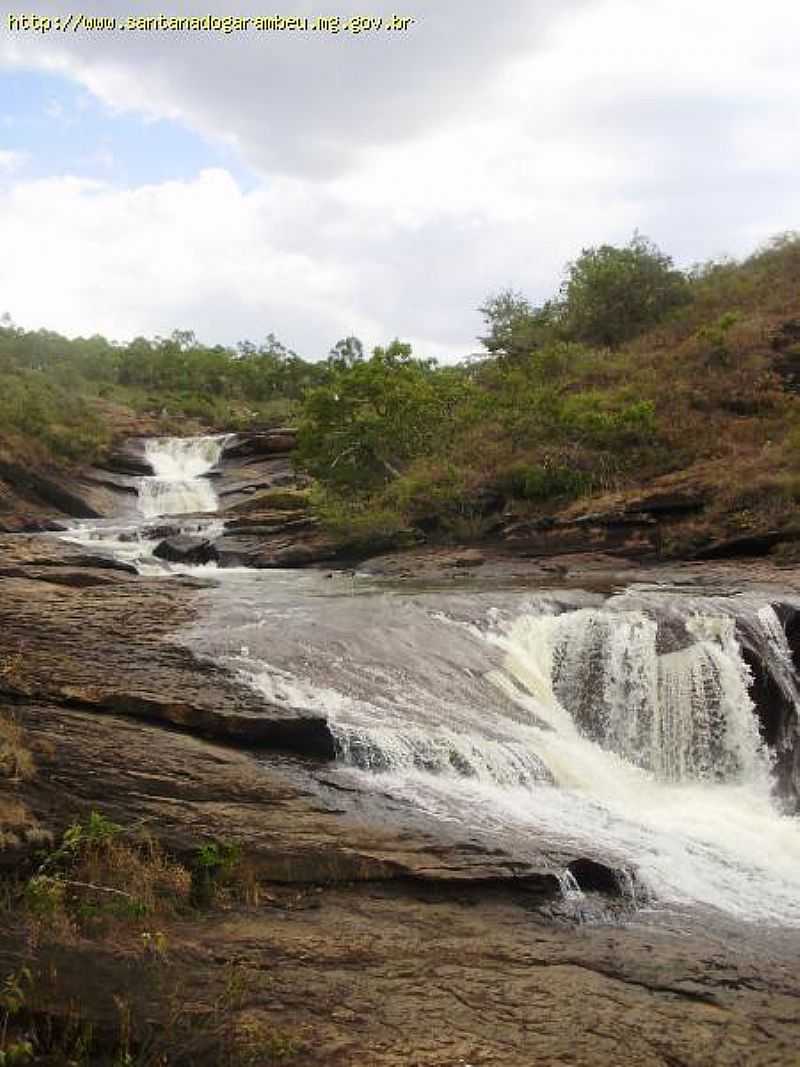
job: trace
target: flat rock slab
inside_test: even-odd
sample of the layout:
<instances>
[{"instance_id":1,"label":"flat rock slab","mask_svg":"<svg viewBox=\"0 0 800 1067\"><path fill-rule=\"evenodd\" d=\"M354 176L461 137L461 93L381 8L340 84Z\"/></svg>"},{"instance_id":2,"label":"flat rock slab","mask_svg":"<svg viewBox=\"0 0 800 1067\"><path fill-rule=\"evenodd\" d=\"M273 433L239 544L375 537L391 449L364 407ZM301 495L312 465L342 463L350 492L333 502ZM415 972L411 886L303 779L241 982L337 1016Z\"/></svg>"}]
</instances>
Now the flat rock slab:
<instances>
[{"instance_id":1,"label":"flat rock slab","mask_svg":"<svg viewBox=\"0 0 800 1067\"><path fill-rule=\"evenodd\" d=\"M412 830L375 795L356 798L319 789L314 781L315 765L273 757L258 761L249 754L140 721L33 703L17 710L36 752L37 778L17 791L37 821L58 834L77 817L96 810L126 826L143 820L172 853L191 859L199 844L212 839L241 842L261 877L272 882L325 884L366 880L416 879L432 883L497 882L510 879L548 898L557 898L560 890L549 860L536 865L516 863L498 849L491 853L460 842L455 834L419 823Z\"/></svg>"},{"instance_id":2,"label":"flat rock slab","mask_svg":"<svg viewBox=\"0 0 800 1067\"><path fill-rule=\"evenodd\" d=\"M59 580L59 546L42 548L31 538L21 552L28 555L28 567L19 561L19 552L8 551L5 577L0 562L0 626L4 648L16 654L14 670L0 677L0 691L17 700L39 700L152 719L244 745L283 748L326 759L333 755L333 743L324 718L317 713L275 707L238 681L232 673L214 663L196 658L188 649L169 640L169 635L193 619L197 582L179 578L148 580L122 573L117 580L91 580L91 575L107 577L106 571L92 567L76 572L73 556L68 569L77 580Z\"/></svg>"},{"instance_id":3,"label":"flat rock slab","mask_svg":"<svg viewBox=\"0 0 800 1067\"><path fill-rule=\"evenodd\" d=\"M249 973L266 975L268 981L250 999L251 1010L260 1011L274 1028L292 1031L306 1046L297 1063L357 1067L445 1067L470 1064L482 1067L529 1067L568 1064L584 1067L729 1067L796 1064L800 983L788 963L765 965L729 951L712 942L613 928L593 929L555 928L542 922L513 894L472 891L407 893L395 886L372 890L330 891L289 900L278 898L260 913L223 919L206 930L187 931L180 958L202 970L212 961L237 959Z\"/></svg>"},{"instance_id":4,"label":"flat rock slab","mask_svg":"<svg viewBox=\"0 0 800 1067\"><path fill-rule=\"evenodd\" d=\"M298 479L293 465L289 457L266 457L239 458L228 461L223 460L213 475L213 483L220 501L220 509L223 510L247 500L255 494L280 488L293 488L297 486Z\"/></svg>"},{"instance_id":5,"label":"flat rock slab","mask_svg":"<svg viewBox=\"0 0 800 1067\"><path fill-rule=\"evenodd\" d=\"M541 921L522 900L502 891L421 889L396 884L274 890L263 895L259 906L170 925L164 961L143 960L139 946L114 948L84 940L64 946L44 946L33 969L52 976L52 1006L77 1005L99 1034L119 1026L118 998L123 995L135 1019L152 1019L156 1036L166 1031L171 1039L169 1062L179 1067L211 1067L221 1060L198 1041L193 1013L223 1002L227 1021L291 1039L298 1052L279 1061L306 1067L534 1067L539 1064L581 1067L794 1067L798 1061L800 983L788 961L763 961L705 939L609 927L595 929L554 927ZM20 933L3 928L0 918L0 963L12 971L26 949ZM183 1029L173 1015L175 1006L187 1007Z\"/></svg>"}]
</instances>

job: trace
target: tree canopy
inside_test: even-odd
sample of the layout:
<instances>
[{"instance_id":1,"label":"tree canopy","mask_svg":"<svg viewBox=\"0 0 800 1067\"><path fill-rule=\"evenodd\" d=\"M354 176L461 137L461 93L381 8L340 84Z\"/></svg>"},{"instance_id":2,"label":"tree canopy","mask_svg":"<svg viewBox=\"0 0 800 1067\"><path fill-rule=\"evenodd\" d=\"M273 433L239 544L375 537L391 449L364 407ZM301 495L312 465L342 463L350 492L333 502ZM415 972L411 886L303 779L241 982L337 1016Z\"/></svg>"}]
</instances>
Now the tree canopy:
<instances>
[{"instance_id":1,"label":"tree canopy","mask_svg":"<svg viewBox=\"0 0 800 1067\"><path fill-rule=\"evenodd\" d=\"M687 277L674 267L672 259L645 237L636 233L629 243L622 248L606 245L584 249L579 257L567 266L567 275L562 290L561 322L565 332L571 339L594 345L617 347L662 320L669 312L691 300L691 289Z\"/></svg>"}]
</instances>

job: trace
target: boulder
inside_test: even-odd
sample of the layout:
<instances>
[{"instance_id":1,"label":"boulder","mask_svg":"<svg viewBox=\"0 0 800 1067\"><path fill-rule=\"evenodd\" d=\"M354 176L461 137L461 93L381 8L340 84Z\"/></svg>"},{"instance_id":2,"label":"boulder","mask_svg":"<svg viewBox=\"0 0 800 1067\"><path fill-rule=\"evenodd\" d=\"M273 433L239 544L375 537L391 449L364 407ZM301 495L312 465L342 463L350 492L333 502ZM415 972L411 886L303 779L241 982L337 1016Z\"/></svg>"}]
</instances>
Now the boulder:
<instances>
[{"instance_id":1,"label":"boulder","mask_svg":"<svg viewBox=\"0 0 800 1067\"><path fill-rule=\"evenodd\" d=\"M152 476L154 472L152 466L145 457L145 438L130 438L116 445L97 465L102 469L117 474L136 476Z\"/></svg>"},{"instance_id":2,"label":"boulder","mask_svg":"<svg viewBox=\"0 0 800 1067\"><path fill-rule=\"evenodd\" d=\"M215 543L220 567L252 567L258 569L300 567L334 558L336 554L335 546L322 535L281 529L273 534L260 533L256 534L238 532L225 535Z\"/></svg>"},{"instance_id":3,"label":"boulder","mask_svg":"<svg viewBox=\"0 0 800 1067\"><path fill-rule=\"evenodd\" d=\"M177 535L161 541L154 550L153 555L158 558L166 561L191 565L200 565L218 561L219 555L214 542L207 538L184 535Z\"/></svg>"},{"instance_id":4,"label":"boulder","mask_svg":"<svg viewBox=\"0 0 800 1067\"><path fill-rule=\"evenodd\" d=\"M234 459L269 456L286 454L296 449L297 439L297 430L289 428L283 428L259 432L238 434L227 443L223 451L223 461Z\"/></svg>"}]
</instances>

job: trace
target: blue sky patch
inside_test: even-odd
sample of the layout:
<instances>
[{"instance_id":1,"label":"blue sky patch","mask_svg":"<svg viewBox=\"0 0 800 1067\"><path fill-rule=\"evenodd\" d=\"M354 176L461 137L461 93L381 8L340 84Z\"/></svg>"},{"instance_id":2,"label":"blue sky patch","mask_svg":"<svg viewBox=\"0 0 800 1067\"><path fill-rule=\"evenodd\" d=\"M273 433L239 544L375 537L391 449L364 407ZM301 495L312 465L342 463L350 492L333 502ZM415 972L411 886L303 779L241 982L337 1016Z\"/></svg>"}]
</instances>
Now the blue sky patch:
<instances>
[{"instance_id":1,"label":"blue sky patch","mask_svg":"<svg viewBox=\"0 0 800 1067\"><path fill-rule=\"evenodd\" d=\"M234 148L208 141L174 120L153 120L132 114L115 112L70 79L57 75L15 70L0 73L0 151L20 151L27 157L19 172L27 179L71 175L99 180L122 186L190 179L205 167L223 167L231 172L243 188L250 188L257 182Z\"/></svg>"}]
</instances>

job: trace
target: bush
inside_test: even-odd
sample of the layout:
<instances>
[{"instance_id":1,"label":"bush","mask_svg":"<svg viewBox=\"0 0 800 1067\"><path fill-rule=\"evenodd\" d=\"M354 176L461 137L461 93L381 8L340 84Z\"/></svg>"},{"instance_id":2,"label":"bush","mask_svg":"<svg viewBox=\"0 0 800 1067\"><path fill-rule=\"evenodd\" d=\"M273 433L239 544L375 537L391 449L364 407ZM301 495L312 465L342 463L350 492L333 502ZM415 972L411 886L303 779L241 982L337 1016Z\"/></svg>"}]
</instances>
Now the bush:
<instances>
[{"instance_id":1,"label":"bush","mask_svg":"<svg viewBox=\"0 0 800 1067\"><path fill-rule=\"evenodd\" d=\"M656 432L655 408L652 402L643 400L626 403L596 392L586 392L567 398L563 403L560 414L561 427L570 439L598 448L621 450L629 446L651 443Z\"/></svg>"},{"instance_id":2,"label":"bush","mask_svg":"<svg viewBox=\"0 0 800 1067\"><path fill-rule=\"evenodd\" d=\"M467 516L474 512L474 494L469 489L469 474L450 463L437 463L430 461L420 461L388 488L383 499L414 523L435 516Z\"/></svg>"},{"instance_id":3,"label":"bush","mask_svg":"<svg viewBox=\"0 0 800 1067\"><path fill-rule=\"evenodd\" d=\"M548 342L557 334L560 315L560 308L556 302L547 302L541 307L534 307L523 295L512 290L504 290L487 298L485 305L479 309L488 329L488 333L479 339L487 351L507 362L519 362Z\"/></svg>"},{"instance_id":4,"label":"bush","mask_svg":"<svg viewBox=\"0 0 800 1067\"><path fill-rule=\"evenodd\" d=\"M692 301L691 289L687 277L673 267L672 260L644 237L636 234L626 247L620 248L608 245L584 249L579 258L567 266L567 278L562 289L563 301L563 323L567 336L594 345L616 347L658 323L671 311Z\"/></svg>"},{"instance_id":5,"label":"bush","mask_svg":"<svg viewBox=\"0 0 800 1067\"><path fill-rule=\"evenodd\" d=\"M739 322L741 317L740 312L725 312L716 321L709 325L701 327L695 335L697 342L703 353L706 364L712 367L729 367L731 360L731 352L728 335L731 329Z\"/></svg>"},{"instance_id":6,"label":"bush","mask_svg":"<svg viewBox=\"0 0 800 1067\"><path fill-rule=\"evenodd\" d=\"M591 488L591 478L587 473L562 465L535 465L520 463L510 468L499 477L498 485L507 495L520 499L539 502L549 501L555 499L569 499L581 496Z\"/></svg>"},{"instance_id":7,"label":"bush","mask_svg":"<svg viewBox=\"0 0 800 1067\"><path fill-rule=\"evenodd\" d=\"M213 842L200 847L197 851L191 871L190 901L194 907L207 908L213 903L221 886L228 882L241 861L241 847L235 843L223 843Z\"/></svg>"},{"instance_id":8,"label":"bush","mask_svg":"<svg viewBox=\"0 0 800 1067\"><path fill-rule=\"evenodd\" d=\"M172 915L188 897L189 874L184 868L168 859L157 844L149 837L124 828L95 811L85 820L74 823L64 832L60 846L46 856L36 875L27 882L24 893L24 903L29 916L41 925L56 928L75 926L87 932L102 930L111 923L137 923L147 915Z\"/></svg>"},{"instance_id":9,"label":"bush","mask_svg":"<svg viewBox=\"0 0 800 1067\"><path fill-rule=\"evenodd\" d=\"M372 500L346 498L318 488L311 493L312 504L324 530L330 535L341 553L356 556L378 552L412 543L414 538L403 515L394 507L385 503L379 497Z\"/></svg>"}]
</instances>

